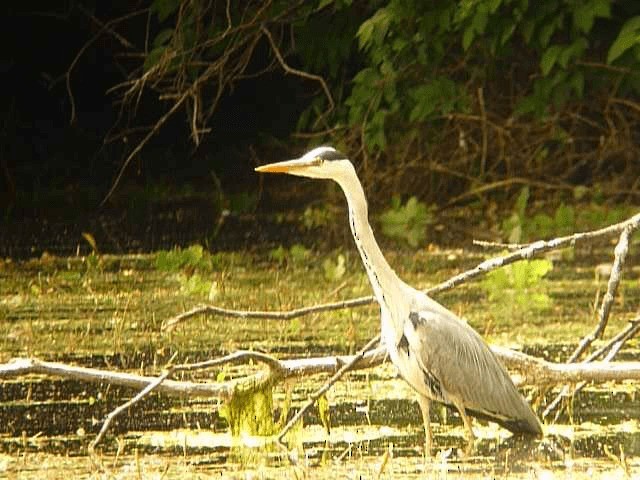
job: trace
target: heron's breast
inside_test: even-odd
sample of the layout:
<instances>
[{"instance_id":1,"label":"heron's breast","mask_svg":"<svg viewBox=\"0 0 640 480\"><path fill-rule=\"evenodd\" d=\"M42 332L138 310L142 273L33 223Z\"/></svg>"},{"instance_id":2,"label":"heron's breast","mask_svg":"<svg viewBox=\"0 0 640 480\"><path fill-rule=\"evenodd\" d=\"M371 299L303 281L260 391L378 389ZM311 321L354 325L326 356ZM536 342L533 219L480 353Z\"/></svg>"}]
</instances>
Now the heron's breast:
<instances>
[{"instance_id":1,"label":"heron's breast","mask_svg":"<svg viewBox=\"0 0 640 480\"><path fill-rule=\"evenodd\" d=\"M439 401L447 401L447 395L440 381L424 364L424 357L419 359L417 353L411 347L404 333L400 340L389 353L392 361L405 381L418 393L431 399Z\"/></svg>"}]
</instances>

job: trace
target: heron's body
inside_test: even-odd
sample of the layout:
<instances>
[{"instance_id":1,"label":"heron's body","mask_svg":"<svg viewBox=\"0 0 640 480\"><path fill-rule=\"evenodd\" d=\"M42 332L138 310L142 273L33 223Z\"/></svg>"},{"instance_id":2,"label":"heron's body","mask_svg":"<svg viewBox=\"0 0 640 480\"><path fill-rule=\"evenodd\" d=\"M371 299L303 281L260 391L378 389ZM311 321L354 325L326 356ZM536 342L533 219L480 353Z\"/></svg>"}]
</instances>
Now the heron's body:
<instances>
[{"instance_id":1,"label":"heron's body","mask_svg":"<svg viewBox=\"0 0 640 480\"><path fill-rule=\"evenodd\" d=\"M350 227L376 298L381 308L381 336L391 359L403 378L416 391L423 415L428 447L432 443L429 419L429 401L435 400L457 408L461 414L469 435L474 436L468 414L496 422L515 433L540 435L542 431L539 421L525 400L517 390L507 372L477 332L451 312L421 292L403 282L390 267L379 248L369 224L366 197L351 162L342 154L330 147L320 147L309 152L299 159L258 167L259 171L288 173L307 177L332 179L340 185L347 199Z\"/></svg>"}]
</instances>

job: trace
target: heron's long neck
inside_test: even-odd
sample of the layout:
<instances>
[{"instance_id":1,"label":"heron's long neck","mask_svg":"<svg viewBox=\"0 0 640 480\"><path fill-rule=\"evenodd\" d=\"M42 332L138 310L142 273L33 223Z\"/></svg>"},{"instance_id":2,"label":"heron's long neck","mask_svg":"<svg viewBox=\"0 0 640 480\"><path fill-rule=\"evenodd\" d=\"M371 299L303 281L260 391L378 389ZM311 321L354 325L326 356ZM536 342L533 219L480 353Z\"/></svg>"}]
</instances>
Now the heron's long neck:
<instances>
[{"instance_id":1,"label":"heron's long neck","mask_svg":"<svg viewBox=\"0 0 640 480\"><path fill-rule=\"evenodd\" d=\"M395 320L397 312L391 307L405 303L399 298L394 302L394 297L403 295L402 288L403 283L385 259L376 241L368 219L368 210L365 195L360 182L356 180L348 182L350 185L342 185L348 203L350 227L356 244L361 256L367 274L374 291L375 296L382 309L386 309ZM402 332L402 327L394 325L395 333Z\"/></svg>"}]
</instances>

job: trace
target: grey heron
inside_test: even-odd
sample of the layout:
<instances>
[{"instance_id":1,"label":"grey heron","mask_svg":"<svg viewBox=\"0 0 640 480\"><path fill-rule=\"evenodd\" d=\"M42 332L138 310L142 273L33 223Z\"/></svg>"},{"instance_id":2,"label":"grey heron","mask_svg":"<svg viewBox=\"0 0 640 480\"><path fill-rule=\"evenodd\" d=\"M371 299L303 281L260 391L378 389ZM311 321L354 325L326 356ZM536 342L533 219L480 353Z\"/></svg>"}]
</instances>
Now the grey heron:
<instances>
[{"instance_id":1,"label":"grey heron","mask_svg":"<svg viewBox=\"0 0 640 480\"><path fill-rule=\"evenodd\" d=\"M334 180L342 189L347 201L350 228L381 311L381 337L391 359L402 377L416 392L423 418L427 453L431 452L432 438L429 412L430 402L434 400L456 408L461 415L471 449L475 438L469 415L495 422L514 433L542 436L541 424L529 405L514 385L508 373L478 333L453 313L423 293L402 281L388 263L379 248L368 220L368 207L364 191L351 161L343 154L331 147L323 146L309 151L300 158L256 167L257 172L285 173L309 178Z\"/></svg>"}]
</instances>

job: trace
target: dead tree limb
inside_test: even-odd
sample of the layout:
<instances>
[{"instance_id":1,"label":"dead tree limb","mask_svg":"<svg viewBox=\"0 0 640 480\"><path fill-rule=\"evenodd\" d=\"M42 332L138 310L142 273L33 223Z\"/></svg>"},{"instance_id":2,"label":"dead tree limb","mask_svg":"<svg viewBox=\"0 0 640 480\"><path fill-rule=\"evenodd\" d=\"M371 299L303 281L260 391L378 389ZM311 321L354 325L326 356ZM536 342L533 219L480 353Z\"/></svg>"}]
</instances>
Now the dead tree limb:
<instances>
[{"instance_id":1,"label":"dead tree limb","mask_svg":"<svg viewBox=\"0 0 640 480\"><path fill-rule=\"evenodd\" d=\"M614 251L614 260L608 282L607 289L598 312L598 323L593 331L582 339L578 346L567 361L572 362L576 361L585 350L596 340L602 337L607 325L611 309L621 278L621 271L626 259L629 247L629 238L631 234L638 226L629 225L623 229Z\"/></svg>"},{"instance_id":2,"label":"dead tree limb","mask_svg":"<svg viewBox=\"0 0 640 480\"><path fill-rule=\"evenodd\" d=\"M260 370L248 376L217 383L204 383L189 381L164 380L154 391L172 396L182 396L203 397L227 399L237 390L244 391L261 388L267 382L318 374L332 374L356 359L355 363L350 370L359 370L379 366L386 357L386 350L382 347L367 351L360 359L357 355L306 358L282 360L274 359L283 369ZM517 382L522 385L545 385L559 383L586 381L599 382L629 380L640 380L640 362L619 362L557 363L551 362L503 347L493 345L491 349L508 369L518 371L522 374L522 379ZM102 383L141 389L156 381L157 377L78 366L29 358L18 358L4 364L0 364L0 380L31 374L50 375L93 383ZM184 370L200 368L209 368L252 358L256 360L255 354L264 355L257 352L240 351L227 356L199 364L187 364L179 369Z\"/></svg>"},{"instance_id":3,"label":"dead tree limb","mask_svg":"<svg viewBox=\"0 0 640 480\"><path fill-rule=\"evenodd\" d=\"M521 260L529 259L540 253L568 246L573 246L576 242L615 234L627 229L633 231L640 227L640 213L622 222L597 230L579 233L546 241L538 241L522 247L515 251L506 255L492 258L482 262L475 267L423 291L430 296L451 289L458 285L496 269ZM213 305L201 305L163 321L162 330L172 329L178 324L192 317L204 314L214 314L229 317L261 319L286 320L315 313L363 306L373 303L376 299L372 296L365 296L338 302L322 304L285 311L253 311L228 309Z\"/></svg>"},{"instance_id":4,"label":"dead tree limb","mask_svg":"<svg viewBox=\"0 0 640 480\"><path fill-rule=\"evenodd\" d=\"M629 247L629 239L631 235L638 227L638 222L626 225L621 232L618 242L614 250L614 260L607 286L607 290L602 300L598 313L598 323L592 332L584 336L568 360L569 363L575 362L596 340L602 337L606 328L611 310L622 276L621 272L625 262ZM542 418L546 418L561 405L562 399L569 395L570 387L566 384L550 403L546 407L542 414ZM626 332L620 332L623 336L616 342L619 344L618 348L612 348L607 356L607 361L612 360L626 340L630 338L637 333L636 325L632 323ZM583 389L584 383L575 387L571 396ZM589 362L600 355L586 358L584 362ZM561 413L558 409L555 418Z\"/></svg>"}]
</instances>

